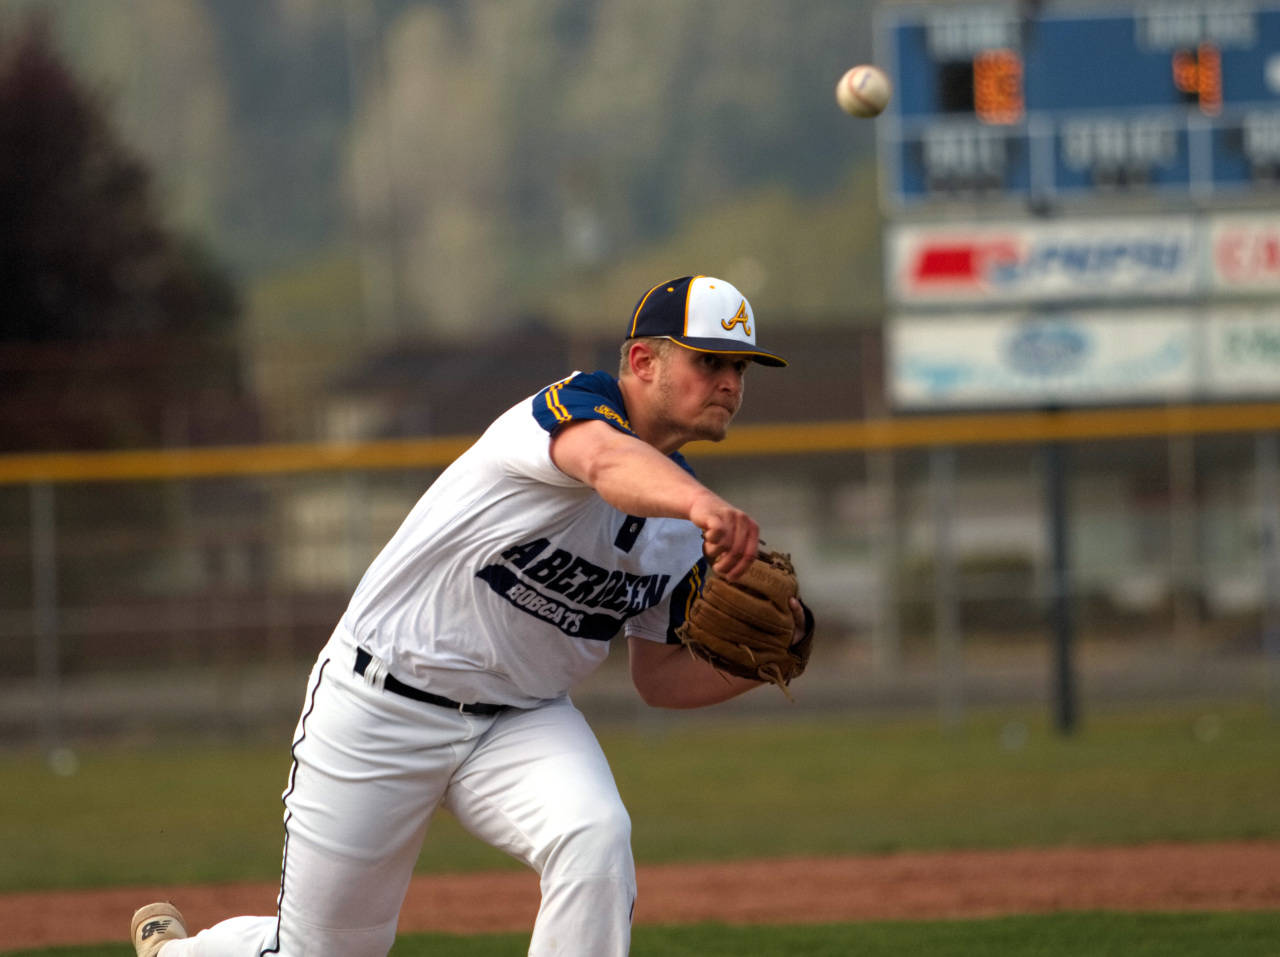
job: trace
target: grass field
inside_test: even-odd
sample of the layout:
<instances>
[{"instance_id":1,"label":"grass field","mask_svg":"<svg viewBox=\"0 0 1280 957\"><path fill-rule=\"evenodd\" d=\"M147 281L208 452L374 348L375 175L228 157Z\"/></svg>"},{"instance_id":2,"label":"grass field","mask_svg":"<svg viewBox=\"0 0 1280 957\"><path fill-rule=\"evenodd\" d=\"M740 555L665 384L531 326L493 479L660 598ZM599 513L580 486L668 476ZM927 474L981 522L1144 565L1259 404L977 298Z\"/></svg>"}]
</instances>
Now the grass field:
<instances>
[{"instance_id":1,"label":"grass field","mask_svg":"<svg viewBox=\"0 0 1280 957\"><path fill-rule=\"evenodd\" d=\"M717 717L713 714L662 716L641 724L598 728L633 818L637 859L643 863L797 855L835 855L909 850L1280 838L1280 723L1257 706L1205 704L1192 707L1088 713L1076 736L1053 735L1041 714L973 712L960 730L944 733L933 719L868 718L842 714L781 719ZM281 834L279 794L287 771L287 747L277 746L172 745L83 751L76 774L57 777L36 754L0 754L0 891L148 883L173 884L277 877ZM635 954L672 954L950 954L1280 954L1280 913L1232 915L1079 915L941 923L865 924L783 929L637 928ZM515 866L441 817L433 827L419 869L441 872ZM528 942L522 935L454 940L422 934L399 941L394 954L518 954ZM62 957L128 954L109 947L50 950ZM739 822L768 817L777 825L743 834ZM181 855L156 855L160 843L182 849Z\"/></svg>"},{"instance_id":2,"label":"grass field","mask_svg":"<svg viewBox=\"0 0 1280 957\"><path fill-rule=\"evenodd\" d=\"M891 720L835 715L797 721L678 716L635 727L603 727L600 734L633 819L637 860L647 863L806 854L828 855L942 848L1280 838L1280 725L1258 707L1204 705L1198 708L1090 715L1072 739L1053 735L1040 715L975 713L960 731L944 734L931 719ZM175 746L85 751L75 776L55 777L37 754L0 756L0 891L276 878L282 834L280 795L287 771L287 747ZM500 853L479 844L442 814L428 836L420 870L439 872L516 866ZM738 821L772 818L770 830L743 838ZM161 840L183 849L181 855L156 855Z\"/></svg>"}]
</instances>

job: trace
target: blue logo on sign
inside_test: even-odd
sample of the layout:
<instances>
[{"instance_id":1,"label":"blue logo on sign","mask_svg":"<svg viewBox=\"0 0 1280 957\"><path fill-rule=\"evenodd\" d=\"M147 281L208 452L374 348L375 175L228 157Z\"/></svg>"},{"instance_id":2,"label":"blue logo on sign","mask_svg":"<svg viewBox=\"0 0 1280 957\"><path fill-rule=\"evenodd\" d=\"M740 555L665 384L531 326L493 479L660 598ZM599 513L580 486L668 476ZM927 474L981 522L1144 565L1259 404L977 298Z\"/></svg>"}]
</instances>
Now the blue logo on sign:
<instances>
[{"instance_id":1,"label":"blue logo on sign","mask_svg":"<svg viewBox=\"0 0 1280 957\"><path fill-rule=\"evenodd\" d=\"M1063 318L1031 320L1021 325L1005 346L1008 365L1021 374L1034 377L1052 377L1070 374L1079 370L1086 360L1091 348L1087 334L1078 326Z\"/></svg>"},{"instance_id":2,"label":"blue logo on sign","mask_svg":"<svg viewBox=\"0 0 1280 957\"><path fill-rule=\"evenodd\" d=\"M1048 242L1035 246L1020 257L992 259L989 265L989 279L998 285L1026 284L1044 280L1078 283L1130 284L1165 280L1177 274L1183 267L1187 251L1181 238L1162 240Z\"/></svg>"}]
</instances>

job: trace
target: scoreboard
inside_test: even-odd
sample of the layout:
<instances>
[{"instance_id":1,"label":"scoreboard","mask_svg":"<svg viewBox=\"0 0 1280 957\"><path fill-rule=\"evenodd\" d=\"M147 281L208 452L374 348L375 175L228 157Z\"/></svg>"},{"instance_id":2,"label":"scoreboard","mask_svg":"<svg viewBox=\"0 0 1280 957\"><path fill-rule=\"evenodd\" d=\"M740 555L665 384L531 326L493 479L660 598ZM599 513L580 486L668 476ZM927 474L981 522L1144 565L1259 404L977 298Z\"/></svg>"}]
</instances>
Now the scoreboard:
<instances>
[{"instance_id":1,"label":"scoreboard","mask_svg":"<svg viewBox=\"0 0 1280 957\"><path fill-rule=\"evenodd\" d=\"M894 83L894 95L878 129L883 192L887 211L904 211L960 201L997 200L1050 206L1078 200L1100 205L1118 197L1155 197L1199 204L1271 190L1280 200L1280 4L1239 0L1156 0L1085 5L1025 2L1019 3L889 5L877 10L876 56Z\"/></svg>"}]
</instances>

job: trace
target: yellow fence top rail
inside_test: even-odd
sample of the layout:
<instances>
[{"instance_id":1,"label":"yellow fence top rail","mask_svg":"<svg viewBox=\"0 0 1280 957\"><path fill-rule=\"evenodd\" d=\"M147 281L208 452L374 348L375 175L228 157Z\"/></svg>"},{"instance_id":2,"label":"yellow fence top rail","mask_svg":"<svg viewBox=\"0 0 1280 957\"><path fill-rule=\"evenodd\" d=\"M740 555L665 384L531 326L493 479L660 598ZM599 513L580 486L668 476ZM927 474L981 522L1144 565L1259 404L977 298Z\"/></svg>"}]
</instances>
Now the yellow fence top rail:
<instances>
[{"instance_id":1,"label":"yellow fence top rail","mask_svg":"<svg viewBox=\"0 0 1280 957\"><path fill-rule=\"evenodd\" d=\"M1280 402L1207 406L1181 406L918 416L880 419L737 426L723 443L697 443L692 454L698 457L784 455L877 450L935 446L1097 440L1236 432L1280 431ZM0 456L0 484L53 483L180 479L333 471L444 467L475 441L475 435L344 443L308 443L99 452L32 453Z\"/></svg>"}]
</instances>

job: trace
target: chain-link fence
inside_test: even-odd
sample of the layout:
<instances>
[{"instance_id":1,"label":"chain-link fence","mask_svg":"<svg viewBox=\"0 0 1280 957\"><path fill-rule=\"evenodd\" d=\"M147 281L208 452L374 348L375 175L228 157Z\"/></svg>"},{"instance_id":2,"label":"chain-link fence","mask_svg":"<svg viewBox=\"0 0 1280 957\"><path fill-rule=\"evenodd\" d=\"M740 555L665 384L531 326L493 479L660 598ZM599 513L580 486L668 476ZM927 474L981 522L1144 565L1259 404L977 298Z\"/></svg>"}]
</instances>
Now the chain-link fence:
<instances>
[{"instance_id":1,"label":"chain-link fence","mask_svg":"<svg viewBox=\"0 0 1280 957\"><path fill-rule=\"evenodd\" d=\"M819 650L799 696L803 706L937 707L948 721L976 703L1051 701L1060 677L1053 650L1069 613L1072 673L1082 700L1129 700L1161 696L1268 696L1276 691L1279 586L1276 431L1249 427L1253 421L1280 420L1279 407L1221 408L1169 414L1167 434L1133 435L1122 416L1107 412L741 426L725 446L691 446L688 455L704 480L759 517L769 543L792 553L821 624ZM429 482L466 439L428 440L13 458L0 491L0 731L7 742L60 741L97 732L157 734L173 727L241 734L294 719L302 674L334 625L363 569ZM604 704L631 707L619 661L611 661L581 694ZM1063 468L1066 574L1056 567L1051 468ZM996 423L1025 433L1019 441L989 441L973 429ZM1066 441L1082 421L1100 437Z\"/></svg>"}]
</instances>

